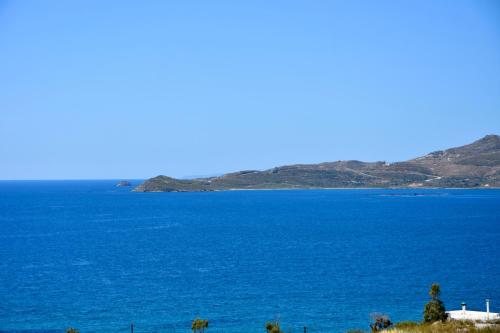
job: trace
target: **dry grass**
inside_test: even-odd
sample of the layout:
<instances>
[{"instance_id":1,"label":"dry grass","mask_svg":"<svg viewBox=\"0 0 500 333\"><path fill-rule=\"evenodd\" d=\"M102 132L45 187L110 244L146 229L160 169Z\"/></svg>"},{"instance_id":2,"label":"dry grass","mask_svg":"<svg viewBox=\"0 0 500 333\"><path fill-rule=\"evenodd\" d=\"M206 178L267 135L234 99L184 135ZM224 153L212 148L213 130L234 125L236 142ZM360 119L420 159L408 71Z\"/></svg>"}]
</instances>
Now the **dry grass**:
<instances>
[{"instance_id":1,"label":"dry grass","mask_svg":"<svg viewBox=\"0 0 500 333\"><path fill-rule=\"evenodd\" d=\"M408 322L397 324L395 328L387 330L387 333L458 333L500 333L500 325L494 324L484 327L477 327L474 323L465 321L450 321L448 322L438 322L431 324L420 324Z\"/></svg>"}]
</instances>

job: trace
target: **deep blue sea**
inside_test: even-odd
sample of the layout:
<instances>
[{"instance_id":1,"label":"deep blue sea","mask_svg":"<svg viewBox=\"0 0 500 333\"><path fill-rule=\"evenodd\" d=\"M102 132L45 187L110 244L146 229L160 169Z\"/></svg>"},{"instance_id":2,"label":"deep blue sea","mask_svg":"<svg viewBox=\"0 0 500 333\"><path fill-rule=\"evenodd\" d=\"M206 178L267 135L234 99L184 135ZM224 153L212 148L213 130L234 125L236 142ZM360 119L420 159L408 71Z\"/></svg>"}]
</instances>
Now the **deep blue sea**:
<instances>
[{"instance_id":1,"label":"deep blue sea","mask_svg":"<svg viewBox=\"0 0 500 333\"><path fill-rule=\"evenodd\" d=\"M309 332L344 332L349 329L369 329L370 314L376 312L386 313L394 320L420 320L430 284L441 283L443 300L448 309L457 309L464 300L470 309L484 310L484 298L492 299L492 311L500 311L500 190L330 190L236 191L205 193L131 193L129 188L115 188L115 181L2 181L0 185L0 331L31 330L63 330L69 326L79 328L81 332L127 332L132 321L136 332L190 332L190 321L197 316L209 319L209 332L265 333L264 322L278 319L286 332L302 332L305 325Z\"/></svg>"}]
</instances>

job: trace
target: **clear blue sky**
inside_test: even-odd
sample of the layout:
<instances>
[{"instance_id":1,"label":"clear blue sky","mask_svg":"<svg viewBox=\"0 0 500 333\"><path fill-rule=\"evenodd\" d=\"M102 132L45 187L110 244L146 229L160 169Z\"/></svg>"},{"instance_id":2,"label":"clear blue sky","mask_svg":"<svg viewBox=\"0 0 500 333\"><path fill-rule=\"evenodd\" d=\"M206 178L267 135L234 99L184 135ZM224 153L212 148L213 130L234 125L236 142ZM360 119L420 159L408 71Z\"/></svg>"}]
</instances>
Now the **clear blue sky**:
<instances>
[{"instance_id":1,"label":"clear blue sky","mask_svg":"<svg viewBox=\"0 0 500 333\"><path fill-rule=\"evenodd\" d=\"M500 1L289 1L0 1L0 179L144 178L160 174L178 176L211 174L244 169L262 169L290 163L309 163L347 159L398 161L410 158L435 150L468 143L487 134L500 134Z\"/></svg>"}]
</instances>

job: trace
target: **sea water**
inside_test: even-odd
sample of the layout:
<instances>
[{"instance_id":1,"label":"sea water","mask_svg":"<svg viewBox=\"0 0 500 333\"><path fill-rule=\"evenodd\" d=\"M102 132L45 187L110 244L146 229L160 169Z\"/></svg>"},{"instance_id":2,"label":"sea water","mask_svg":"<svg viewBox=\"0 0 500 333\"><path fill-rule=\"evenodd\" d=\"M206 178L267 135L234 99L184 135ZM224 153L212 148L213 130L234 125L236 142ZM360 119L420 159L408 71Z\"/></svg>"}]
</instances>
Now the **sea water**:
<instances>
[{"instance_id":1,"label":"sea water","mask_svg":"<svg viewBox=\"0 0 500 333\"><path fill-rule=\"evenodd\" d=\"M424 304L429 300L428 289L433 282L441 283L443 301L448 309L458 309L462 301L467 302L468 308L485 311L484 299L491 298L491 311L500 311L500 190L308 190L234 191L203 193L132 193L129 188L117 188L114 181L2 181L0 185L0 331L38 330L60 332L71 326L83 332L128 332L133 322L135 332L190 332L192 320L196 317L209 319L209 332L265 332L265 321L279 321L286 332L339 332L357 328L367 330L372 313L385 313L395 320L421 320Z\"/></svg>"}]
</instances>

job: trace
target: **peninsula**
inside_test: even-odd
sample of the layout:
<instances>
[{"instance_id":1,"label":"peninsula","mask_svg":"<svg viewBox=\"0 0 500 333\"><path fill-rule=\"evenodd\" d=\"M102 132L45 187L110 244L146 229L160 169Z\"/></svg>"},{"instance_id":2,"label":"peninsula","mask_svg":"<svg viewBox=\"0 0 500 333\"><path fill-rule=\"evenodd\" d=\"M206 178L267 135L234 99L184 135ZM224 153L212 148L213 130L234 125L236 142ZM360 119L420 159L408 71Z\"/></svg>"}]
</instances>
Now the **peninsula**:
<instances>
[{"instance_id":1,"label":"peninsula","mask_svg":"<svg viewBox=\"0 0 500 333\"><path fill-rule=\"evenodd\" d=\"M133 190L137 192L179 192L257 189L310 189L333 188L448 188L477 188L500 187L500 135L488 135L468 145L435 152L407 161L393 163L379 162L363 162L355 160L328 162L316 164L301 164L282 166L262 171L256 170L248 170L225 174L221 176L191 179L177 179L161 175L147 180Z\"/></svg>"}]
</instances>

